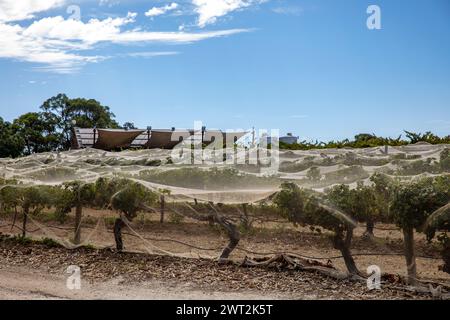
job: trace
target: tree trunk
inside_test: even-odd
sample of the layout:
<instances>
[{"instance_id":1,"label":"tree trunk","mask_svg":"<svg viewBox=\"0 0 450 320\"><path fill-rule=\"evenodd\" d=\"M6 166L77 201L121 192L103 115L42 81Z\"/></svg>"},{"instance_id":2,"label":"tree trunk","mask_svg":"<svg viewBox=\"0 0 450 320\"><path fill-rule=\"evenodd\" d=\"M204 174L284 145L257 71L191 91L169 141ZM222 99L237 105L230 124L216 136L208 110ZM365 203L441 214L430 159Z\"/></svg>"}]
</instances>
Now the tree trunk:
<instances>
[{"instance_id":1,"label":"tree trunk","mask_svg":"<svg viewBox=\"0 0 450 320\"><path fill-rule=\"evenodd\" d=\"M164 223L165 207L165 199L164 195L161 195L160 198L161 207L160 208L160 222L161 224Z\"/></svg>"},{"instance_id":2,"label":"tree trunk","mask_svg":"<svg viewBox=\"0 0 450 320\"><path fill-rule=\"evenodd\" d=\"M450 244L445 244L443 249L441 253L442 258L444 262L444 264L442 267L442 271L450 274Z\"/></svg>"},{"instance_id":3,"label":"tree trunk","mask_svg":"<svg viewBox=\"0 0 450 320\"><path fill-rule=\"evenodd\" d=\"M248 216L247 205L245 204L242 205L243 209L243 214L241 216L241 221L244 228L244 230L248 231L251 228L249 218Z\"/></svg>"},{"instance_id":4,"label":"tree trunk","mask_svg":"<svg viewBox=\"0 0 450 320\"><path fill-rule=\"evenodd\" d=\"M123 250L123 244L122 235L121 231L125 224L121 218L117 218L114 225L114 234L116 245L116 247L119 252Z\"/></svg>"},{"instance_id":5,"label":"tree trunk","mask_svg":"<svg viewBox=\"0 0 450 320\"><path fill-rule=\"evenodd\" d=\"M14 227L15 227L16 220L18 215L17 206L14 206L14 214L13 223L12 223L10 232L12 232Z\"/></svg>"},{"instance_id":6,"label":"tree trunk","mask_svg":"<svg viewBox=\"0 0 450 320\"><path fill-rule=\"evenodd\" d=\"M369 219L366 223L366 231L364 232L364 236L369 237L374 237L374 224L373 220Z\"/></svg>"},{"instance_id":7,"label":"tree trunk","mask_svg":"<svg viewBox=\"0 0 450 320\"><path fill-rule=\"evenodd\" d=\"M28 215L28 209L24 209L23 214L23 218L22 233L22 237L25 238L26 236L26 227Z\"/></svg>"},{"instance_id":8,"label":"tree trunk","mask_svg":"<svg viewBox=\"0 0 450 320\"><path fill-rule=\"evenodd\" d=\"M335 249L340 250L344 260L347 269L350 275L361 275L352 256L350 248L353 235L353 229L347 229L346 231L345 240L342 232L335 232L334 238L333 240Z\"/></svg>"},{"instance_id":9,"label":"tree trunk","mask_svg":"<svg viewBox=\"0 0 450 320\"><path fill-rule=\"evenodd\" d=\"M229 242L227 246L223 250L219 258L219 263L222 263L227 261L229 256L234 249L235 249L238 244L240 240L240 233L237 227L232 223L225 218L221 216L217 213L215 213L214 218L214 220L224 228L229 238Z\"/></svg>"},{"instance_id":10,"label":"tree trunk","mask_svg":"<svg viewBox=\"0 0 450 320\"><path fill-rule=\"evenodd\" d=\"M407 280L409 285L415 286L417 283L416 279L417 277L415 256L414 243L414 231L412 227L408 227L403 229L404 241L405 251L405 255L407 267Z\"/></svg>"},{"instance_id":11,"label":"tree trunk","mask_svg":"<svg viewBox=\"0 0 450 320\"><path fill-rule=\"evenodd\" d=\"M74 242L76 245L80 244L81 240L81 229L82 211L82 206L83 205L79 204L76 206L75 221L75 227Z\"/></svg>"}]
</instances>

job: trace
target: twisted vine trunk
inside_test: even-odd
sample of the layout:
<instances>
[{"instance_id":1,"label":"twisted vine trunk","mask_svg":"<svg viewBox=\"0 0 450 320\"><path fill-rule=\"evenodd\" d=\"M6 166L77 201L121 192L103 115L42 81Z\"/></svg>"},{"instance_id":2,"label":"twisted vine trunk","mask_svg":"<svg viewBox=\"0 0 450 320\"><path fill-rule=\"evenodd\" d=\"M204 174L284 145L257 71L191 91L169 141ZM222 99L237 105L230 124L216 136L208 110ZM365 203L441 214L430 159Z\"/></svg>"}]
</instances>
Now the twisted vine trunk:
<instances>
[{"instance_id":1,"label":"twisted vine trunk","mask_svg":"<svg viewBox=\"0 0 450 320\"><path fill-rule=\"evenodd\" d=\"M230 239L228 244L223 250L220 257L219 258L219 262L224 262L228 259L231 252L235 249L238 244L240 240L240 233L237 227L234 225L230 223L225 226L222 224L220 225L224 226Z\"/></svg>"},{"instance_id":2,"label":"twisted vine trunk","mask_svg":"<svg viewBox=\"0 0 450 320\"><path fill-rule=\"evenodd\" d=\"M416 264L414 244L414 231L412 227L405 227L403 229L405 252L405 256L407 267L407 281L409 285L415 286L417 283L417 277Z\"/></svg>"},{"instance_id":3,"label":"twisted vine trunk","mask_svg":"<svg viewBox=\"0 0 450 320\"><path fill-rule=\"evenodd\" d=\"M22 237L25 238L26 236L26 227L28 218L29 210L28 208L24 208L23 211L23 216L22 233Z\"/></svg>"},{"instance_id":4,"label":"twisted vine trunk","mask_svg":"<svg viewBox=\"0 0 450 320\"><path fill-rule=\"evenodd\" d=\"M238 229L234 224L224 217L223 217L216 212L214 214L214 221L223 227L227 233L229 238L229 242L227 246L223 250L219 258L219 263L223 263L227 261L231 252L235 249L238 244L240 240L240 233Z\"/></svg>"},{"instance_id":5,"label":"twisted vine trunk","mask_svg":"<svg viewBox=\"0 0 450 320\"><path fill-rule=\"evenodd\" d=\"M120 218L118 218L115 220L114 229L114 235L116 244L116 248L119 252L123 250L122 230L122 229L125 225L124 221Z\"/></svg>"},{"instance_id":6,"label":"twisted vine trunk","mask_svg":"<svg viewBox=\"0 0 450 320\"><path fill-rule=\"evenodd\" d=\"M347 269L350 275L361 275L352 256L350 248L353 235L353 228L348 228L345 232L345 239L342 231L336 231L333 240L334 248L340 250L344 260Z\"/></svg>"}]
</instances>

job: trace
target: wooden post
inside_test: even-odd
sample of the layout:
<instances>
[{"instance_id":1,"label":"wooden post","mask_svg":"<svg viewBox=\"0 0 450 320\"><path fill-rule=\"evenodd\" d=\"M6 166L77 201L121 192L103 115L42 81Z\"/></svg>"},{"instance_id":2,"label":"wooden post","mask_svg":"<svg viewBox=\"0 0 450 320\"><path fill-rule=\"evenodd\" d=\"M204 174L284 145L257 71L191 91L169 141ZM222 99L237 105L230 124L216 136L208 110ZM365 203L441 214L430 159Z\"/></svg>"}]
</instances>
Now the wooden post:
<instances>
[{"instance_id":1,"label":"wooden post","mask_svg":"<svg viewBox=\"0 0 450 320\"><path fill-rule=\"evenodd\" d=\"M164 222L165 206L165 197L166 196L162 195L160 197L161 208L160 206L160 223L162 224Z\"/></svg>"},{"instance_id":2,"label":"wooden post","mask_svg":"<svg viewBox=\"0 0 450 320\"><path fill-rule=\"evenodd\" d=\"M409 285L414 286L417 284L417 279L416 263L414 243L414 230L411 226L403 229L404 240L405 252L405 256L407 267L407 280Z\"/></svg>"},{"instance_id":3,"label":"wooden post","mask_svg":"<svg viewBox=\"0 0 450 320\"><path fill-rule=\"evenodd\" d=\"M28 211L27 209L23 211L23 220L22 233L22 237L25 238L26 236L26 227L28 215Z\"/></svg>"},{"instance_id":4,"label":"wooden post","mask_svg":"<svg viewBox=\"0 0 450 320\"><path fill-rule=\"evenodd\" d=\"M78 245L81 241L81 229L82 211L82 206L79 202L76 207L75 222L75 229L74 240L74 244Z\"/></svg>"}]
</instances>

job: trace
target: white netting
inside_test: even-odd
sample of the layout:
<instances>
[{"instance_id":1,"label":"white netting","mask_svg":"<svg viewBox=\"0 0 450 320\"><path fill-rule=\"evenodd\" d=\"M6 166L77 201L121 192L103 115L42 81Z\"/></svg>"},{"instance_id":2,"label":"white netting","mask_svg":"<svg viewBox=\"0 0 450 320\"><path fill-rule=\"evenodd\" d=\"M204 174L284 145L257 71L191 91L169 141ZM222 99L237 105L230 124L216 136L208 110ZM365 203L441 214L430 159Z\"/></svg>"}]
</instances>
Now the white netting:
<instances>
[{"instance_id":1,"label":"white netting","mask_svg":"<svg viewBox=\"0 0 450 320\"><path fill-rule=\"evenodd\" d=\"M279 190L280 184L284 181L295 181L301 186L319 191L334 185L343 183L354 187L359 182L370 183L369 179L372 174L378 172L408 180L421 176L428 176L448 173L440 171L438 162L442 152L450 145L431 145L422 143L399 147L355 149L334 149L299 151L279 151L279 169L270 176L265 173L264 167L250 164L202 163L191 165L174 165L171 160L172 151L158 149L109 152L93 149L87 149L37 154L17 159L0 159L0 178L16 180L25 186L32 185L58 185L72 181L93 182L102 177L124 177L139 183L152 191L164 194L168 203L166 215L174 215L176 220L178 208L176 204L204 202L220 203L230 205L248 204L260 202L267 199ZM72 220L61 225L31 215L28 233L35 237L48 237L71 249L82 245L93 244L99 247L114 247L113 222L119 216L115 212L85 209L83 215L82 223L81 244L73 245L74 225ZM164 246L164 242L146 234L142 223L126 221L128 232L125 236L125 247L129 250L188 256L198 256L198 251L186 252L186 245L180 244L183 248L178 252L174 252L173 247ZM22 231L18 218L10 216L0 228L0 232L11 233ZM208 248L208 250L218 254L220 250ZM237 152L246 153L245 149ZM271 154L266 150L263 154ZM152 210L158 212L160 208Z\"/></svg>"}]
</instances>

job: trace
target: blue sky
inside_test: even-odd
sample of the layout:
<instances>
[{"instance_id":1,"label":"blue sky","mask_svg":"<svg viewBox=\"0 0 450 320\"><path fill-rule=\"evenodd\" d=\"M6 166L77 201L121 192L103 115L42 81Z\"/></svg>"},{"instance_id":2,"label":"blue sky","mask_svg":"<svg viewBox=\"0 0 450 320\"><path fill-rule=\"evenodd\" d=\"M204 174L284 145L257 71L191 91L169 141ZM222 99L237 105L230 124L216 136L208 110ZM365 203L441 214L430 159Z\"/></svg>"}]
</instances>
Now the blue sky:
<instances>
[{"instance_id":1,"label":"blue sky","mask_svg":"<svg viewBox=\"0 0 450 320\"><path fill-rule=\"evenodd\" d=\"M440 135L450 135L450 2L446 0L264 0L186 0L182 1L102 0L67 1L63 0L42 0L39 7L14 8L23 1L0 0L0 116L10 121L22 113L36 111L44 100L59 93L65 93L70 97L94 98L111 108L120 123L130 121L141 127L192 127L194 120L201 120L210 128L232 129L256 127L291 132L303 138L325 140L347 138L361 132L397 137L403 129L421 132L430 130ZM381 30L368 30L366 8L373 3L381 8ZM70 19L66 9L71 5L79 5L81 21Z\"/></svg>"}]
</instances>

